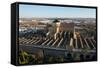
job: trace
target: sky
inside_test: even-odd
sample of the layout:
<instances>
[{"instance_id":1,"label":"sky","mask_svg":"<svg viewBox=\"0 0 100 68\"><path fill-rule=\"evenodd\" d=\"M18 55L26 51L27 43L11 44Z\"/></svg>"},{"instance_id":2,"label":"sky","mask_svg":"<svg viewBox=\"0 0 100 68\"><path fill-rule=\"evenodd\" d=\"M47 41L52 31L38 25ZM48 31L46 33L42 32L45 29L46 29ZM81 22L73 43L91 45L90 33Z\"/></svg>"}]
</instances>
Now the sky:
<instances>
[{"instance_id":1,"label":"sky","mask_svg":"<svg viewBox=\"0 0 100 68\"><path fill-rule=\"evenodd\" d=\"M22 18L26 18L39 17L54 18L54 17L61 18L61 17L66 18L96 18L96 9L92 8L83 8L69 7L64 7L50 6L46 6L34 5L30 5L20 4L19 7L19 17Z\"/></svg>"}]
</instances>

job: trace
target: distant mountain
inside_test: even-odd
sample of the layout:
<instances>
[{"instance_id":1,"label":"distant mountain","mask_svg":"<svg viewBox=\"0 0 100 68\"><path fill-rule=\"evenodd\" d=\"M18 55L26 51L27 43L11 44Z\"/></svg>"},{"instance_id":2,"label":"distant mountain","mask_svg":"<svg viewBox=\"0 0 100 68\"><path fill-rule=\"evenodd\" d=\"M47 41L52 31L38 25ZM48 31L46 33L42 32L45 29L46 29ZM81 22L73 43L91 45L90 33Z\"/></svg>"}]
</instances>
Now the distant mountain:
<instances>
[{"instance_id":1,"label":"distant mountain","mask_svg":"<svg viewBox=\"0 0 100 68\"><path fill-rule=\"evenodd\" d=\"M43 23L50 23L57 19L63 21L63 20L67 21L70 20L74 22L78 22L82 23L83 22L88 22L86 23L90 22L94 22L95 24L96 20L95 18L38 18L34 17L32 18L19 18L19 22L20 21L26 22L24 21L28 22L31 21L29 22L33 21L37 21Z\"/></svg>"}]
</instances>

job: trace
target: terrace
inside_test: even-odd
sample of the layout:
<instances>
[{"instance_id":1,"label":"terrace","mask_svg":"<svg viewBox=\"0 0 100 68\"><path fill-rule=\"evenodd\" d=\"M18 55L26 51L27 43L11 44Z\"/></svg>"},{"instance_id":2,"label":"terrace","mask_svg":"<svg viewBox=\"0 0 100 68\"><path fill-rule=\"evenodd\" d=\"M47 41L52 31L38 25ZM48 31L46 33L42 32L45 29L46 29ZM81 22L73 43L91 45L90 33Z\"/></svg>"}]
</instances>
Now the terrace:
<instances>
[{"instance_id":1,"label":"terrace","mask_svg":"<svg viewBox=\"0 0 100 68\"><path fill-rule=\"evenodd\" d=\"M70 25L70 24L65 24L58 22L60 26L55 26L58 25L54 23L54 28L52 25L52 27L54 31L54 33L49 33L53 31L49 31L47 33L45 29L43 30L39 30L41 29L34 31L35 30L31 30L29 33L29 30L23 33L22 31L21 36L19 33L19 51L24 51L30 55L31 56L37 56L33 59L39 59L33 63L39 61L39 63L47 63L60 62L66 62L79 61L83 61L96 60L96 40L92 37L85 36L87 37L85 37L84 33L85 32L86 33L84 29L84 32L82 31L80 32L83 32L83 33L78 33L79 31L79 29L76 33L75 31L77 30L73 30L76 28L74 28L74 24L71 24L71 26L69 27L62 27L66 25L66 26ZM40 58L41 58L41 62L40 62Z\"/></svg>"},{"instance_id":2,"label":"terrace","mask_svg":"<svg viewBox=\"0 0 100 68\"><path fill-rule=\"evenodd\" d=\"M78 37L75 39L73 37L69 37L72 35L67 33L69 32L62 32L58 34L60 34L60 37L57 37L55 40L54 36L49 38L45 37L33 37L29 36L32 38L24 38L26 37L19 38L19 43L21 46L25 46L38 47L43 48L58 49L67 50L71 49L74 50L72 49L76 50L74 49L82 50L86 49L91 50L95 49L94 50L96 49L96 41L92 38L85 38L76 36Z\"/></svg>"}]
</instances>

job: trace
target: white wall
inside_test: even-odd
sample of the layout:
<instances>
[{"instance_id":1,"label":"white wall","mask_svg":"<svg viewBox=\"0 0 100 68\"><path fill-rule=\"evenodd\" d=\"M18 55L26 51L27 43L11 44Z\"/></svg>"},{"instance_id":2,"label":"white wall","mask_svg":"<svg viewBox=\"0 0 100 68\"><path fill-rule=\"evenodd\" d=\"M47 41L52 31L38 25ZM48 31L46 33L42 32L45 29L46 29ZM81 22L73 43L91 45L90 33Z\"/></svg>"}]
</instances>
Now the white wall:
<instances>
[{"instance_id":1,"label":"white wall","mask_svg":"<svg viewBox=\"0 0 100 68\"><path fill-rule=\"evenodd\" d=\"M10 15L11 17L10 10L10 4L14 2L17 1L15 0L1 0L0 3L0 68L16 68L16 66L11 65L10 62ZM33 68L31 67L40 68L100 68L99 66L100 66L99 64L100 60L100 53L98 55L99 57L99 61L97 62L87 62L83 63L85 62L81 63L71 63L57 64L43 65L39 65L37 66L38 65L32 66L34 65L30 66L22 66L19 68ZM94 6L98 6L98 12L100 12L100 0L17 0L18 1L28 2L32 2L45 3L49 3L60 4L75 5L79 5ZM98 20L99 18L98 23L98 30L100 27L100 18L99 20L100 16L100 13L98 13ZM99 44L98 46L98 52L100 52L100 46ZM98 37L100 41L100 37L99 33L100 35L100 30L98 31L99 35L98 33L99 36ZM100 42L97 43L99 43L100 44Z\"/></svg>"}]
</instances>

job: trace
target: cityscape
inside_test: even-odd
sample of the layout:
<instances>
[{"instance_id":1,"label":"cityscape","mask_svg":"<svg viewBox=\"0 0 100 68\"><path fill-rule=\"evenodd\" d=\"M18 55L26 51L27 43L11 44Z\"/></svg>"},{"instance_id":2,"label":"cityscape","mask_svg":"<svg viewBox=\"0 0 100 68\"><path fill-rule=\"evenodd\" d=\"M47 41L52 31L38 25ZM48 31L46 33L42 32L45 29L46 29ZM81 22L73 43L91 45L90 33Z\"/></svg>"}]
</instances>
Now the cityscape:
<instances>
[{"instance_id":1,"label":"cityscape","mask_svg":"<svg viewBox=\"0 0 100 68\"><path fill-rule=\"evenodd\" d=\"M46 15L44 14L45 16L42 16L43 14L39 16L38 15L34 17L26 17L27 15L26 16L22 14L19 19L19 30L18 34L19 46L19 57L18 55L19 60L19 64L38 64L55 63L73 62L89 61L93 61L97 60L97 56L96 52L97 46L97 41L96 34L97 36L96 29L96 19L95 14L96 12L93 13L94 15L90 15L92 12L90 12L92 10L89 10L89 15L88 17L85 17L85 15L82 17L77 16L75 19L75 14L72 18L71 16L69 17L63 16L65 17L60 16L55 13L55 15L46 17ZM57 7L57 10L63 9L65 8L61 8ZM53 12L51 11L49 12L45 11L48 13ZM20 11L20 15L21 13L23 11ZM32 14L36 15L35 13ZM25 5L24 7L26 7ZM22 9L21 7L20 9ZM47 11L47 8L46 9ZM42 13L42 10L41 11Z\"/></svg>"}]
</instances>

